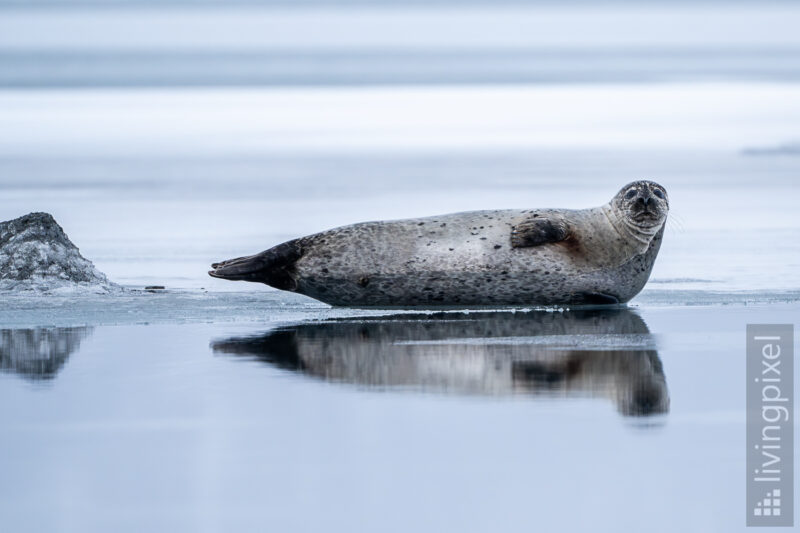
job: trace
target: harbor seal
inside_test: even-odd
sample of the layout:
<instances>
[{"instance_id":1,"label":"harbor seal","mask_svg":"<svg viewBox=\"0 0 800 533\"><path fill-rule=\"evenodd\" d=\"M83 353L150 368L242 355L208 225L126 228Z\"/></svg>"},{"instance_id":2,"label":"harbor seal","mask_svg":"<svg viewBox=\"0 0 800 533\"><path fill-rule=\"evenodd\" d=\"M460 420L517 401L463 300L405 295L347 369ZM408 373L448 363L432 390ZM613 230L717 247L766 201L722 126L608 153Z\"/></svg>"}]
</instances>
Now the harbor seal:
<instances>
[{"instance_id":1,"label":"harbor seal","mask_svg":"<svg viewBox=\"0 0 800 533\"><path fill-rule=\"evenodd\" d=\"M665 188L651 181L635 181L623 187L606 205L586 210L536 209L475 211L423 218L353 224L292 240L254 255L213 264L209 274L216 278L261 282L279 289L300 293L333 305L358 306L565 305L619 304L628 301L644 287L661 244L669 203Z\"/></svg>"}]
</instances>

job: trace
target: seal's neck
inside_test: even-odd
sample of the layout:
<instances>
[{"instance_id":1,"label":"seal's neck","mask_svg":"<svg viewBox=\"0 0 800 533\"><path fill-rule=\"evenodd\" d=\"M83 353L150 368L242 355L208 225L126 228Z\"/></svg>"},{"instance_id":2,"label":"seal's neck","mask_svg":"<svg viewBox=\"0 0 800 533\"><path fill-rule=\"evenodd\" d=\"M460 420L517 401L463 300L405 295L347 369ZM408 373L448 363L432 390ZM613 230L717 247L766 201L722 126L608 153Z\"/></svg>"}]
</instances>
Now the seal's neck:
<instances>
[{"instance_id":1,"label":"seal's neck","mask_svg":"<svg viewBox=\"0 0 800 533\"><path fill-rule=\"evenodd\" d=\"M661 225L655 226L641 226L637 225L627 218L621 215L616 208L609 203L603 206L602 209L612 226L625 240L633 249L635 254L639 254L644 253L648 249L653 238L661 228Z\"/></svg>"}]
</instances>

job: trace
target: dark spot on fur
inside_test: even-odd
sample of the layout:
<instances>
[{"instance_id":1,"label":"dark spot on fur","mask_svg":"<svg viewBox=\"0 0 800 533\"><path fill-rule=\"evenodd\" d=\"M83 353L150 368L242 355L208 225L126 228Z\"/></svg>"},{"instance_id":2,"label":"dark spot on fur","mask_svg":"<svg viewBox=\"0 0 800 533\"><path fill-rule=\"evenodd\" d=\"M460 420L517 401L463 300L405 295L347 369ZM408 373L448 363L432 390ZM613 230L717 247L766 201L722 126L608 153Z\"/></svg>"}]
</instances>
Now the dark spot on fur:
<instances>
[{"instance_id":1,"label":"dark spot on fur","mask_svg":"<svg viewBox=\"0 0 800 533\"><path fill-rule=\"evenodd\" d=\"M494 249L499 249L503 246L498 244L496 245L494 245Z\"/></svg>"},{"instance_id":2,"label":"dark spot on fur","mask_svg":"<svg viewBox=\"0 0 800 533\"><path fill-rule=\"evenodd\" d=\"M329 271L329 269L327 268L322 268L322 272L324 273L328 273Z\"/></svg>"},{"instance_id":3,"label":"dark spot on fur","mask_svg":"<svg viewBox=\"0 0 800 533\"><path fill-rule=\"evenodd\" d=\"M421 226L425 224L424 222L421 222L417 224L419 225L417 226Z\"/></svg>"},{"instance_id":4,"label":"dark spot on fur","mask_svg":"<svg viewBox=\"0 0 800 533\"><path fill-rule=\"evenodd\" d=\"M370 281L368 277L364 276L363 276L358 279L357 284L362 287L367 287Z\"/></svg>"}]
</instances>

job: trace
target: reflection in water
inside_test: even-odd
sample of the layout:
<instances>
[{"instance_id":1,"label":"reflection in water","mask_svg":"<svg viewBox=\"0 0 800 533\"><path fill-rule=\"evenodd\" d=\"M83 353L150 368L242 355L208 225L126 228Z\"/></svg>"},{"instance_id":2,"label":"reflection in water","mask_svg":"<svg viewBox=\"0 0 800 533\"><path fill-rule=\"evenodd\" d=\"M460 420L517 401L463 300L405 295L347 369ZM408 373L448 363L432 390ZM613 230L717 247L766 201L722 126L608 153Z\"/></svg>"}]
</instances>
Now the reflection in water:
<instances>
[{"instance_id":1,"label":"reflection in water","mask_svg":"<svg viewBox=\"0 0 800 533\"><path fill-rule=\"evenodd\" d=\"M626 309L555 312L486 312L421 314L303 323L257 336L232 338L211 343L215 352L252 356L276 366L328 380L377 387L411 387L420 390L462 394L557 396L596 396L610 398L624 415L649 415L666 413L669 408L669 398L662 366L646 323L636 314Z\"/></svg>"},{"instance_id":2,"label":"reflection in water","mask_svg":"<svg viewBox=\"0 0 800 533\"><path fill-rule=\"evenodd\" d=\"M64 365L70 354L78 349L82 340L92 333L92 328L81 327L71 328L0 329L0 370L15 373L27 379L35 380L52 379Z\"/></svg>"}]
</instances>

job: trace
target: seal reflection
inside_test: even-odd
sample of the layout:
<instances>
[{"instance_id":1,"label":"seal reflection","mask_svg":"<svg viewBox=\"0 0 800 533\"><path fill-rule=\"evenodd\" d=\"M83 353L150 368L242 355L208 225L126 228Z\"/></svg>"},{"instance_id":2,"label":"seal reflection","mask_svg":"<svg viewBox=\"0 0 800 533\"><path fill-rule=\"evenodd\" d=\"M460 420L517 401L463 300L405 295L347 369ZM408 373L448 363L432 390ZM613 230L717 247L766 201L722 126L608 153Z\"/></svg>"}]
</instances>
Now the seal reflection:
<instances>
[{"instance_id":1,"label":"seal reflection","mask_svg":"<svg viewBox=\"0 0 800 533\"><path fill-rule=\"evenodd\" d=\"M414 390L458 394L499 395L527 395L535 397L598 397L612 400L622 415L641 416L664 414L669 410L669 397L662 366L651 335L643 319L629 309L557 312L490 312L410 314L304 323L282 328L258 336L238 337L212 342L213 352L253 357L271 365L330 381L380 388L410 388Z\"/></svg>"}]
</instances>

